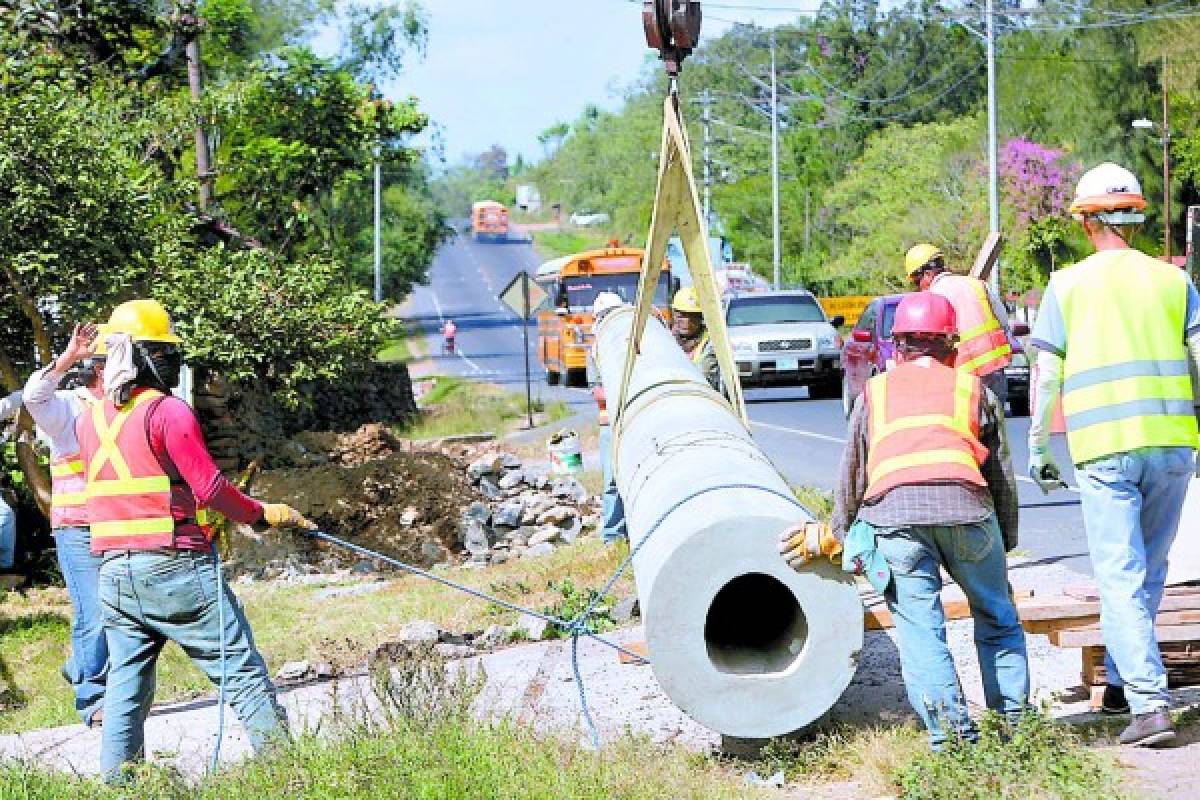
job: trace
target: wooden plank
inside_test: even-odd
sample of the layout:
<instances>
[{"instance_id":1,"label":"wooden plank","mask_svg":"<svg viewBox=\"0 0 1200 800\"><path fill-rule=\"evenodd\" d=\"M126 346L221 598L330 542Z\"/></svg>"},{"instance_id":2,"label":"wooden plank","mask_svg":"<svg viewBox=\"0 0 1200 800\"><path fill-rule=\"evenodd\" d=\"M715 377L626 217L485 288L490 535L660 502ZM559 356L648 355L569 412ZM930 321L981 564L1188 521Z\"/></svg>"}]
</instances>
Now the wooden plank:
<instances>
[{"instance_id":1,"label":"wooden plank","mask_svg":"<svg viewBox=\"0 0 1200 800\"><path fill-rule=\"evenodd\" d=\"M980 250L968 274L972 277L987 281L999 257L1001 245L1003 241L1002 235L997 232L991 232L988 236Z\"/></svg>"},{"instance_id":2,"label":"wooden plank","mask_svg":"<svg viewBox=\"0 0 1200 800\"><path fill-rule=\"evenodd\" d=\"M1049 634L1051 643L1060 647L1078 647L1100 645L1104 645L1103 634L1099 627L1090 626L1085 628L1072 628L1053 631ZM1182 624L1180 625L1156 625L1155 632L1158 642L1177 642L1200 641L1200 624Z\"/></svg>"},{"instance_id":3,"label":"wooden plank","mask_svg":"<svg viewBox=\"0 0 1200 800\"><path fill-rule=\"evenodd\" d=\"M644 665L648 663L648 647L646 641L638 641L623 644L625 649L642 657L640 658L635 658L624 652L617 651L620 664Z\"/></svg>"},{"instance_id":4,"label":"wooden plank","mask_svg":"<svg viewBox=\"0 0 1200 800\"><path fill-rule=\"evenodd\" d=\"M894 621L891 614L883 605L866 608L864 612L864 626L866 630L882 630L894 627ZM949 599L943 596L943 609L947 621L970 618L971 614L969 604L965 598ZM1031 590L1021 590L1013 593L1019 609L1021 600L1032 598L1035 593Z\"/></svg>"},{"instance_id":5,"label":"wooden plank","mask_svg":"<svg viewBox=\"0 0 1200 800\"><path fill-rule=\"evenodd\" d=\"M1036 604L1022 604L1018 606L1023 625L1027 632L1046 634L1058 629L1083 627L1098 624L1100 612L1100 601L1059 600L1054 602L1040 602ZM1200 593L1177 593L1163 597L1160 606L1159 624L1164 624L1162 616L1164 612L1200 611Z\"/></svg>"},{"instance_id":6,"label":"wooden plank","mask_svg":"<svg viewBox=\"0 0 1200 800\"><path fill-rule=\"evenodd\" d=\"M1082 584L1063 588L1063 594L1068 597L1084 601L1098 601L1100 597L1098 589L1094 584ZM1200 596L1200 585L1188 584L1187 585L1167 586L1164 590L1164 598L1170 596L1188 596L1193 595Z\"/></svg>"}]
</instances>

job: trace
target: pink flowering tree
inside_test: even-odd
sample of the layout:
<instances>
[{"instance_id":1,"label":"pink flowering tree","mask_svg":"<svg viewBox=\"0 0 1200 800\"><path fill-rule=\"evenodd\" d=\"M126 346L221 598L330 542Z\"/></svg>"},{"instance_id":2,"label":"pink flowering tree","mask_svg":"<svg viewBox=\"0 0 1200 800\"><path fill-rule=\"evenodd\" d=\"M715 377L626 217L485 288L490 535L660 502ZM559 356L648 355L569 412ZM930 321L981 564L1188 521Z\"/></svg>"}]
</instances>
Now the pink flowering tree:
<instances>
[{"instance_id":1,"label":"pink flowering tree","mask_svg":"<svg viewBox=\"0 0 1200 800\"><path fill-rule=\"evenodd\" d=\"M1011 244L1008 250L1014 262L1008 272L1010 289L1023 290L1043 284L1060 259L1070 252L1068 239L1071 233L1071 223L1068 211L1074 184L1080 174L1080 166L1065 156L1064 152L1023 138L1008 139L1000 150L998 168L1001 186L1002 202Z\"/></svg>"}]
</instances>

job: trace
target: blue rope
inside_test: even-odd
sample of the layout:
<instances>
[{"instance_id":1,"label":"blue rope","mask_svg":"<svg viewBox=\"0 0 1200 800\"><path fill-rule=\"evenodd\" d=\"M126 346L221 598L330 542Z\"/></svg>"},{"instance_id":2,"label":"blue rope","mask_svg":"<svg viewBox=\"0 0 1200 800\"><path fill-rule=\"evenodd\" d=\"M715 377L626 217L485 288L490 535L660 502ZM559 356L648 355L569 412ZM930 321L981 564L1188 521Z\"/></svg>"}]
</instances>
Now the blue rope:
<instances>
[{"instance_id":1,"label":"blue rope","mask_svg":"<svg viewBox=\"0 0 1200 800\"><path fill-rule=\"evenodd\" d=\"M226 695L227 667L225 636L225 596L220 557L214 540L212 546L216 578L216 582L218 610L218 619L220 631L219 647L221 668L219 686L218 709L218 729L217 736L209 767L209 773L217 771L223 741Z\"/></svg>"},{"instance_id":2,"label":"blue rope","mask_svg":"<svg viewBox=\"0 0 1200 800\"><path fill-rule=\"evenodd\" d=\"M339 546L368 557L382 561L412 574L423 577L455 590L513 611L532 615L558 627L571 636L571 661L574 678L578 691L581 711L594 749L599 750L602 744L589 705L578 656L578 645L580 637L588 637L639 661L646 661L645 657L595 632L589 624L589 618L632 563L635 556L669 516L686 503L709 492L731 489L749 489L777 496L805 510L804 506L792 495L778 490L751 484L733 483L701 488L685 496L659 516L610 577L582 611L572 619L568 620L518 605L388 556L318 530L301 530L304 535Z\"/></svg>"}]
</instances>

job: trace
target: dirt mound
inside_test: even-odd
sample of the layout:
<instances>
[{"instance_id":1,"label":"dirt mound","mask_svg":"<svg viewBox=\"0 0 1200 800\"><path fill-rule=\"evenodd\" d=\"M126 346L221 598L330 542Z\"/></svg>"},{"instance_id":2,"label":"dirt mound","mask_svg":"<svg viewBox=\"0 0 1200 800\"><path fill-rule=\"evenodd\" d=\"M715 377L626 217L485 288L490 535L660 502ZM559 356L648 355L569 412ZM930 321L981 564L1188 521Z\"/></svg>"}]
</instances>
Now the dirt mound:
<instances>
[{"instance_id":1,"label":"dirt mound","mask_svg":"<svg viewBox=\"0 0 1200 800\"><path fill-rule=\"evenodd\" d=\"M459 463L437 452L395 452L383 426L367 426L350 436L358 437L359 448L330 448L330 462L309 467L269 470L258 474L250 490L258 498L287 503L318 523L325 532L407 562L427 566L447 560L449 554L459 550L459 525L464 507L477 498ZM364 558L347 550L293 536L268 535L261 537L241 537L241 547L235 543L235 557L243 570L258 568L295 554L303 564L319 566L322 570L359 565ZM333 461L344 458L358 462L349 467ZM389 454L366 461L368 454L383 451Z\"/></svg>"},{"instance_id":2,"label":"dirt mound","mask_svg":"<svg viewBox=\"0 0 1200 800\"><path fill-rule=\"evenodd\" d=\"M381 423L370 423L351 433L319 432L302 433L292 438L292 443L309 455L309 461L328 461L348 466L356 466L380 459L392 454L409 449L403 441L393 434L387 426Z\"/></svg>"}]
</instances>

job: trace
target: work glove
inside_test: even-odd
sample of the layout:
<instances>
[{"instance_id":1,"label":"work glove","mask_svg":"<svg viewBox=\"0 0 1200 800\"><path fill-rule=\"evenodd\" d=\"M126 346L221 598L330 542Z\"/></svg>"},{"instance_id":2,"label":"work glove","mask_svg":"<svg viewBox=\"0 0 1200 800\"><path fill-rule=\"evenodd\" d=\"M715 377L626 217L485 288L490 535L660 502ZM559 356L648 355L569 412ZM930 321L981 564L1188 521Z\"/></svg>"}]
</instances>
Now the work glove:
<instances>
[{"instance_id":1,"label":"work glove","mask_svg":"<svg viewBox=\"0 0 1200 800\"><path fill-rule=\"evenodd\" d=\"M1066 484L1062 479L1060 470L1048 448L1044 445L1030 445L1029 476L1045 494L1056 489L1068 488Z\"/></svg>"},{"instance_id":2,"label":"work glove","mask_svg":"<svg viewBox=\"0 0 1200 800\"><path fill-rule=\"evenodd\" d=\"M263 503L263 522L272 527L298 527L310 530L316 529L317 525L296 510L287 504Z\"/></svg>"},{"instance_id":3,"label":"work glove","mask_svg":"<svg viewBox=\"0 0 1200 800\"><path fill-rule=\"evenodd\" d=\"M789 528L780 535L779 552L791 568L799 570L810 561L823 555L834 561L843 551L842 542L835 538L829 525L816 522L805 522Z\"/></svg>"}]
</instances>

